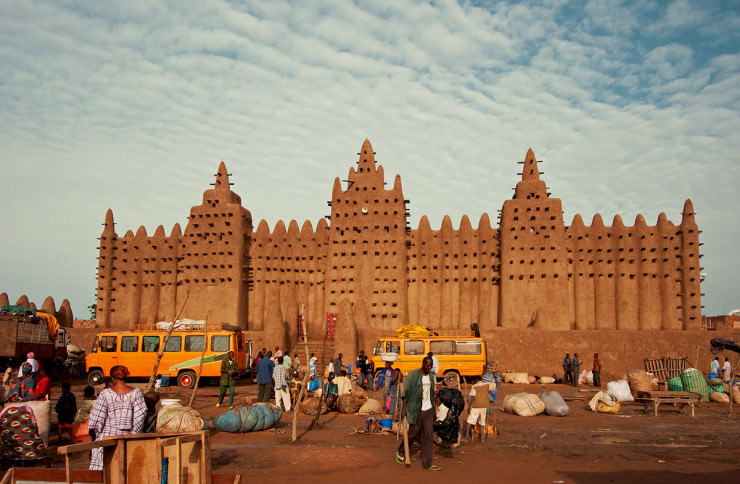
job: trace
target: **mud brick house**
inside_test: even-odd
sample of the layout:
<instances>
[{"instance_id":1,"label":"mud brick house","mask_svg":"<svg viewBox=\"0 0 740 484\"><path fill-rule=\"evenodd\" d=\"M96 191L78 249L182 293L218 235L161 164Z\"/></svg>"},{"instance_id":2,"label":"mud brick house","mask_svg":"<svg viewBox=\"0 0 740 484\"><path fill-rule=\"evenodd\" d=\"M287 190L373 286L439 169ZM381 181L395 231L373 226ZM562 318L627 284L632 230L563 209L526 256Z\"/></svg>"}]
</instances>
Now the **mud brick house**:
<instances>
[{"instance_id":1,"label":"mud brick house","mask_svg":"<svg viewBox=\"0 0 740 484\"><path fill-rule=\"evenodd\" d=\"M264 219L256 224L231 187L224 162L219 166L214 187L204 192L202 204L192 208L184 232L177 223L168 236L161 224L150 237L144 227L118 235L109 209L100 239L97 309L97 324L104 328L131 328L133 324L172 320L184 302L183 317L235 324L271 343L291 348L298 339L299 314L303 316L311 338L335 338L337 345L350 351L370 347L374 337L412 321L435 329L468 331L471 323L477 321L482 332L526 329L539 331L602 330L697 330L701 328L699 233L690 199L685 202L681 222L675 225L661 213L655 226L649 226L641 215L628 227L618 214L607 227L598 213L587 226L579 215L566 227L560 199L549 196L532 149L527 152L513 198L504 202L498 228L485 213L474 228L466 215L456 229L446 215L439 230L432 229L425 215L415 229L409 226L409 201L404 198L400 176L386 190L384 168L376 164L372 145L365 139L356 168L350 168L345 189L336 177L330 199L331 215L315 224L277 221L271 232Z\"/></svg>"}]
</instances>

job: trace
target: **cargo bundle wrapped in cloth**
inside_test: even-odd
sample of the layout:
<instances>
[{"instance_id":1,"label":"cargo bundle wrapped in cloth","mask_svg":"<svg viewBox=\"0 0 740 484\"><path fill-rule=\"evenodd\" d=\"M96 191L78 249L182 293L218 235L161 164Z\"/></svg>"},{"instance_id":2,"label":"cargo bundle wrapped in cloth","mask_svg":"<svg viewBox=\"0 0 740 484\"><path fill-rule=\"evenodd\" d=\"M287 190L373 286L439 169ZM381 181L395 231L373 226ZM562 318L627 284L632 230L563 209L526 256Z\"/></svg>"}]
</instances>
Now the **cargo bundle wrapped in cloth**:
<instances>
[{"instance_id":1,"label":"cargo bundle wrapped in cloth","mask_svg":"<svg viewBox=\"0 0 740 484\"><path fill-rule=\"evenodd\" d=\"M244 433L248 432L265 430L271 428L277 424L282 416L283 410L279 407L275 405L267 403L257 403L252 405L237 407L215 418L213 424L218 430L237 433L238 432Z\"/></svg>"}]
</instances>

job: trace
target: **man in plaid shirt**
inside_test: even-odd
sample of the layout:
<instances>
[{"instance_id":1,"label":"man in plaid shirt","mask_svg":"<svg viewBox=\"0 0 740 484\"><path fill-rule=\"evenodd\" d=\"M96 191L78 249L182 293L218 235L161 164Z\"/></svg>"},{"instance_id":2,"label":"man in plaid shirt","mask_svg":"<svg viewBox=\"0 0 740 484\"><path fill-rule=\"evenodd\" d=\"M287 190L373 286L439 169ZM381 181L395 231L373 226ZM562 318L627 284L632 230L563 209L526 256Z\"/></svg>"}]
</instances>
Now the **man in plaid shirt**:
<instances>
[{"instance_id":1,"label":"man in plaid shirt","mask_svg":"<svg viewBox=\"0 0 740 484\"><path fill-rule=\"evenodd\" d=\"M290 395L288 389L286 374L282 356L277 358L277 363L273 371L274 388L275 394L276 405L279 406L282 399L283 405L286 413L291 413L291 408Z\"/></svg>"}]
</instances>

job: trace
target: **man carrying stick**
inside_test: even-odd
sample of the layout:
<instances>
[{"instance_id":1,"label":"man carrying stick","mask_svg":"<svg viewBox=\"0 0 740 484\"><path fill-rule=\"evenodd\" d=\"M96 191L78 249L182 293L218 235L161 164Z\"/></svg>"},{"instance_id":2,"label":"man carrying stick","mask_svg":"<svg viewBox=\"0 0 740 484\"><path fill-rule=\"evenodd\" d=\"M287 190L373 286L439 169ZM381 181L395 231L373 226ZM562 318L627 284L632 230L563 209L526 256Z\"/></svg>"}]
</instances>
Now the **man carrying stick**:
<instances>
[{"instance_id":1,"label":"man carrying stick","mask_svg":"<svg viewBox=\"0 0 740 484\"><path fill-rule=\"evenodd\" d=\"M442 468L432 464L433 456L433 427L435 419L435 409L434 405L435 391L435 380L436 376L432 371L432 358L427 356L423 359L421 368L410 371L406 378L402 399L402 406L401 415L406 417L410 427L407 431L409 446L416 437L420 436L422 449L421 454L422 466L427 470L438 471ZM403 457L400 453L405 450L403 442L397 450L395 457L397 463L403 464L410 457L405 452Z\"/></svg>"}]
</instances>

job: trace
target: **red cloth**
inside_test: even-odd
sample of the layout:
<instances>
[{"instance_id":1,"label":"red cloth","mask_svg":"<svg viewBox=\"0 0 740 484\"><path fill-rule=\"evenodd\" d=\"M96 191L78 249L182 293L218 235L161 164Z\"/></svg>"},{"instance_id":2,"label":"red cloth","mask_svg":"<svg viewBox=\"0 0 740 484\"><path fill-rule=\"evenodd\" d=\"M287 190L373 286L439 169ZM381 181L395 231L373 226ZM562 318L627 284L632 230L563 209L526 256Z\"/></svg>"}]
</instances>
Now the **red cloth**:
<instances>
[{"instance_id":1,"label":"red cloth","mask_svg":"<svg viewBox=\"0 0 740 484\"><path fill-rule=\"evenodd\" d=\"M42 396L42 398L36 398L40 401L45 401L50 393L50 380L47 376L37 382L34 393L35 396Z\"/></svg>"}]
</instances>

